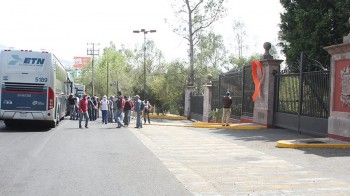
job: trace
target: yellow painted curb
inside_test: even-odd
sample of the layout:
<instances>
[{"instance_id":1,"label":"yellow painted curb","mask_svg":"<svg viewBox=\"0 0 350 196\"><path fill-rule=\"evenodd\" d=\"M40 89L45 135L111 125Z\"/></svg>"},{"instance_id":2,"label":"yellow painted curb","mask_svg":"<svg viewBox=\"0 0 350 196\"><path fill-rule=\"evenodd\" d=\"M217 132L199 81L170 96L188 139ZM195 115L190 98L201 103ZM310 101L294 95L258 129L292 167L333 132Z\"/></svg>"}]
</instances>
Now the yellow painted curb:
<instances>
[{"instance_id":1,"label":"yellow painted curb","mask_svg":"<svg viewBox=\"0 0 350 196\"><path fill-rule=\"evenodd\" d=\"M221 123L217 124L218 123L206 123L196 122L195 124L194 122L194 127L199 128L208 128L225 129L242 130L259 130L268 128L266 126L258 125L251 125L250 123L246 123L232 124L229 126L222 126Z\"/></svg>"},{"instance_id":2,"label":"yellow painted curb","mask_svg":"<svg viewBox=\"0 0 350 196\"><path fill-rule=\"evenodd\" d=\"M277 143L276 147L285 148L350 148L350 144L303 144L297 143L299 144L288 142L290 141L283 140L279 140L281 141L277 141Z\"/></svg>"},{"instance_id":3,"label":"yellow painted curb","mask_svg":"<svg viewBox=\"0 0 350 196\"><path fill-rule=\"evenodd\" d=\"M177 120L187 120L187 118L182 116L175 116L159 115L150 115L150 118L153 119L162 119Z\"/></svg>"}]
</instances>

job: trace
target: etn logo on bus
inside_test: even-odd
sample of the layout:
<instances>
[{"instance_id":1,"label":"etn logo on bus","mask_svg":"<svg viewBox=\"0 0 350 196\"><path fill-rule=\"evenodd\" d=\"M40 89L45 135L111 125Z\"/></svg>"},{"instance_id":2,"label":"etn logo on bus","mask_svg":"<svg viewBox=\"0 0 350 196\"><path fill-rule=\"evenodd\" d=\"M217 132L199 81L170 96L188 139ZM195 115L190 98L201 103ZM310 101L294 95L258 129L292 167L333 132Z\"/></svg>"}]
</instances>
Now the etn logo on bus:
<instances>
[{"instance_id":1,"label":"etn logo on bus","mask_svg":"<svg viewBox=\"0 0 350 196\"><path fill-rule=\"evenodd\" d=\"M20 62L23 62L23 64L30 64L43 65L45 61L45 59L41 58L31 58L27 57L23 59L25 60L21 59L18 55L11 55L12 59L9 63L9 65L15 65Z\"/></svg>"},{"instance_id":2,"label":"etn logo on bus","mask_svg":"<svg viewBox=\"0 0 350 196\"><path fill-rule=\"evenodd\" d=\"M36 58L25 58L24 61L25 64L39 64L43 65L45 60L46 59Z\"/></svg>"}]
</instances>

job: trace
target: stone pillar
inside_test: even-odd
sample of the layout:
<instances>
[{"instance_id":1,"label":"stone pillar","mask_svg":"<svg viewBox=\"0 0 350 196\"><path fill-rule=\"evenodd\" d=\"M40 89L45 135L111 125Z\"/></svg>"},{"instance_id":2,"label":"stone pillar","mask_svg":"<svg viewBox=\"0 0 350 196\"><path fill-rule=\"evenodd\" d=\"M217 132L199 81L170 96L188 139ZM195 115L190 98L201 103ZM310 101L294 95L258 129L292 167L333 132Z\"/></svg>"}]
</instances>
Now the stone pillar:
<instances>
[{"instance_id":1,"label":"stone pillar","mask_svg":"<svg viewBox=\"0 0 350 196\"><path fill-rule=\"evenodd\" d=\"M284 60L275 60L269 53L271 46L269 42L264 43L265 54L261 58L260 62L263 68L263 77L259 79L261 83L260 90L261 90L260 95L255 101L254 106L253 118L253 122L256 123L268 126L273 126L273 112L275 88L275 78L273 73L280 71L280 65Z\"/></svg>"},{"instance_id":2,"label":"stone pillar","mask_svg":"<svg viewBox=\"0 0 350 196\"><path fill-rule=\"evenodd\" d=\"M184 116L190 118L190 102L191 94L194 92L195 88L194 86L187 86L185 90L185 101Z\"/></svg>"},{"instance_id":3,"label":"stone pillar","mask_svg":"<svg viewBox=\"0 0 350 196\"><path fill-rule=\"evenodd\" d=\"M330 75L331 81L330 108L330 116L328 120L328 137L336 139L350 142L350 34L344 37L343 44L335 45L323 48L328 51L328 53L332 55L331 60L331 71Z\"/></svg>"},{"instance_id":4,"label":"stone pillar","mask_svg":"<svg viewBox=\"0 0 350 196\"><path fill-rule=\"evenodd\" d=\"M205 85L203 86L204 92L203 109L203 117L202 121L205 122L209 122L209 117L210 117L209 115L211 111L212 92L212 85Z\"/></svg>"}]
</instances>

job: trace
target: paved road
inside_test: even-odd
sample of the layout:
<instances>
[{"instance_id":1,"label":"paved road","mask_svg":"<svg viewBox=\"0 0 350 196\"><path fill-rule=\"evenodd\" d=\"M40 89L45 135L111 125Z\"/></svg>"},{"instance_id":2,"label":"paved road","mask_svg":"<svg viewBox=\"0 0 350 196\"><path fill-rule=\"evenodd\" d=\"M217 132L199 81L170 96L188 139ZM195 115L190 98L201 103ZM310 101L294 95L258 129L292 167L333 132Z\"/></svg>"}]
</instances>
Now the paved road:
<instances>
[{"instance_id":1,"label":"paved road","mask_svg":"<svg viewBox=\"0 0 350 196\"><path fill-rule=\"evenodd\" d=\"M304 150L296 149L283 149L275 148L276 141L283 139L298 139L311 137L279 129L252 131L244 131L209 129L198 129L186 127L145 125L143 129L126 128L116 129L114 124L103 125L96 122L90 124L90 129L77 129L77 122L66 120L57 128L46 132L20 131L9 130L0 127L0 195L192 195L334 195L350 195L350 149L308 149Z\"/></svg>"},{"instance_id":2,"label":"paved road","mask_svg":"<svg viewBox=\"0 0 350 196\"><path fill-rule=\"evenodd\" d=\"M48 131L37 131L31 128L21 129L7 129L0 125L0 196L6 196L23 195L27 196L78 195L153 195L191 195L185 188L171 173L128 129L116 129L114 124L103 125L96 122L90 123L89 129L78 129L77 121L64 120L56 129Z\"/></svg>"}]
</instances>

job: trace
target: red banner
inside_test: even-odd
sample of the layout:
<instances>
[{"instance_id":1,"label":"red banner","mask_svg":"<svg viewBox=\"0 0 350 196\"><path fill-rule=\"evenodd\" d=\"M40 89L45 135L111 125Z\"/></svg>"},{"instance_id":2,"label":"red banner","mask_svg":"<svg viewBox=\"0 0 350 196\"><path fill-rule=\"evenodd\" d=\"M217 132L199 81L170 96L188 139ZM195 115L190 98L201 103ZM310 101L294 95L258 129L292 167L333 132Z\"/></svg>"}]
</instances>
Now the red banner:
<instances>
[{"instance_id":1,"label":"red banner","mask_svg":"<svg viewBox=\"0 0 350 196\"><path fill-rule=\"evenodd\" d=\"M260 92L261 80L264 76L262 66L263 65L259 62L261 61L253 61L252 64L252 73L253 81L255 85L255 89L254 93L252 97L252 99L254 102L259 95L260 97ZM259 80L258 70L260 73L260 78Z\"/></svg>"}]
</instances>

